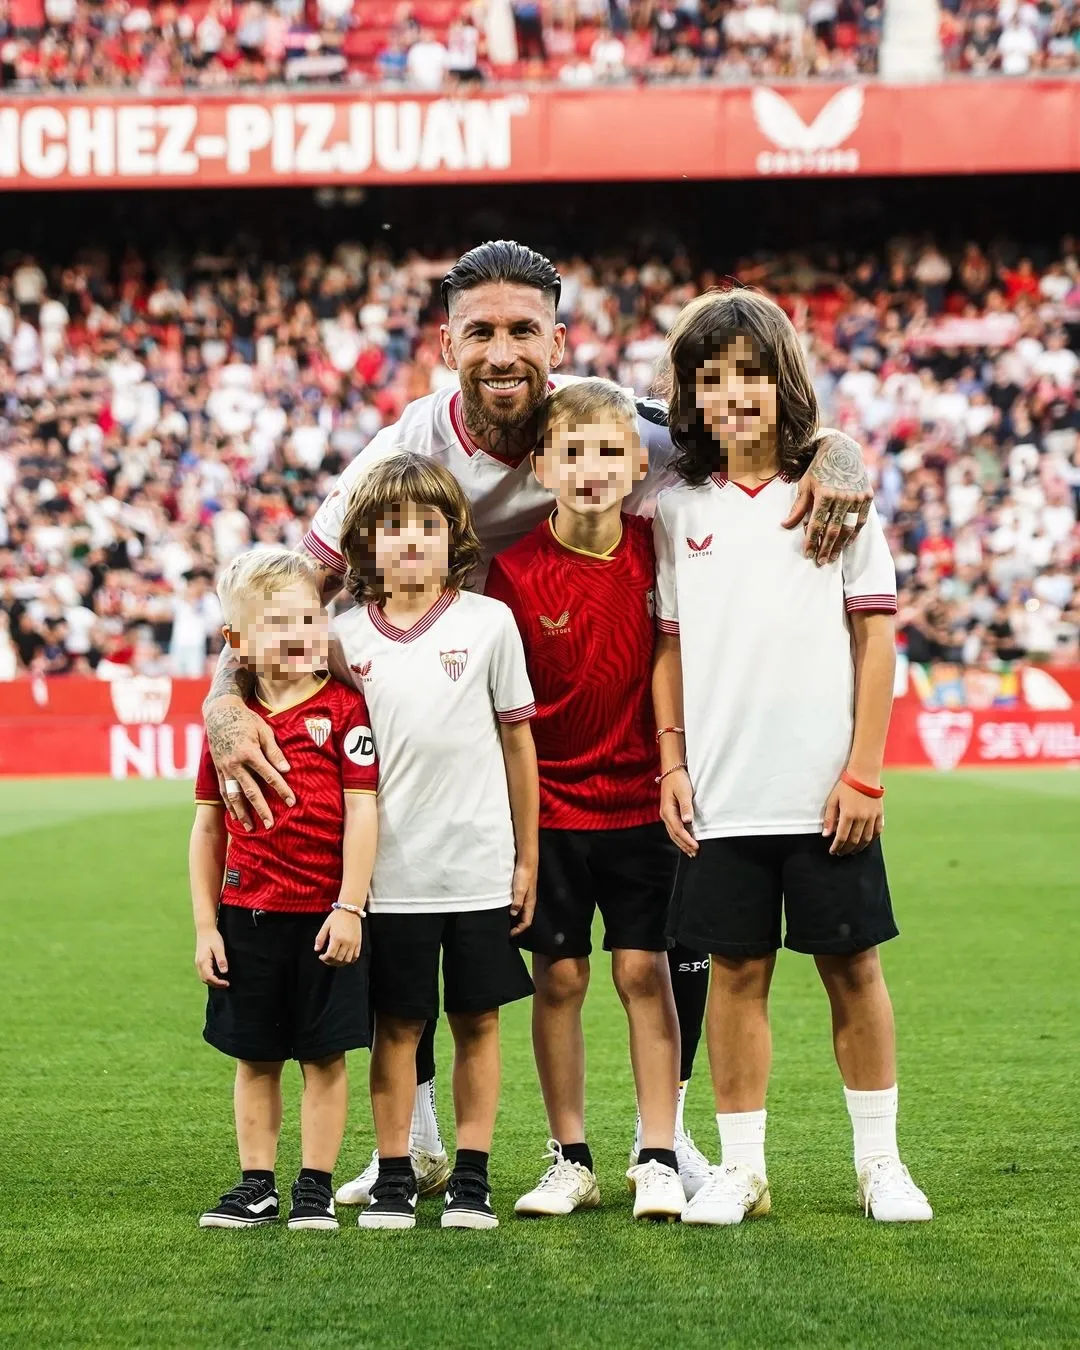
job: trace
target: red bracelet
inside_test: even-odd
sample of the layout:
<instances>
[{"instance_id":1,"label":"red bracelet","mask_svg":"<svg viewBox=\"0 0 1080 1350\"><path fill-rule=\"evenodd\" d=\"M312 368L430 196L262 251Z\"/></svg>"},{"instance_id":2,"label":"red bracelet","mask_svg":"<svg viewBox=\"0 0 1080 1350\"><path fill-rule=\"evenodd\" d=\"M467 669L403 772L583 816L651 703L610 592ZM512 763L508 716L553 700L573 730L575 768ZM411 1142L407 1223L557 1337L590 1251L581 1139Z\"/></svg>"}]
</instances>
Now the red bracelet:
<instances>
[{"instance_id":1,"label":"red bracelet","mask_svg":"<svg viewBox=\"0 0 1080 1350\"><path fill-rule=\"evenodd\" d=\"M885 794L885 787L875 788L865 784L855 778L845 770L840 777L840 781L861 794L874 799L881 799Z\"/></svg>"},{"instance_id":2,"label":"red bracelet","mask_svg":"<svg viewBox=\"0 0 1080 1350\"><path fill-rule=\"evenodd\" d=\"M672 773L681 770L687 769L687 764L684 760L663 771L660 775L655 778L655 784L660 785L664 779Z\"/></svg>"},{"instance_id":3,"label":"red bracelet","mask_svg":"<svg viewBox=\"0 0 1080 1350\"><path fill-rule=\"evenodd\" d=\"M657 730L655 739L658 743L663 735L669 733L673 733L684 734L684 728L677 726L667 726Z\"/></svg>"}]
</instances>

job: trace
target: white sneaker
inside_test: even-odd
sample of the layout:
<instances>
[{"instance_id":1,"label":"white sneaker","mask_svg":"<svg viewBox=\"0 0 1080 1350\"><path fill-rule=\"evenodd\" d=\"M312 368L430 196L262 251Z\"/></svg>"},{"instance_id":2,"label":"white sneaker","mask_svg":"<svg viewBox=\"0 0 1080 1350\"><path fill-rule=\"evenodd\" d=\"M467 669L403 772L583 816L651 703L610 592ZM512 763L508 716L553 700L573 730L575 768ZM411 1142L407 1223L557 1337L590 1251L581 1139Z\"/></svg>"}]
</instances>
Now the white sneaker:
<instances>
[{"instance_id":1,"label":"white sneaker","mask_svg":"<svg viewBox=\"0 0 1080 1350\"><path fill-rule=\"evenodd\" d=\"M514 1210L520 1216L535 1217L567 1215L578 1209L592 1209L600 1205L600 1194L595 1174L582 1164L569 1161L563 1155L560 1144L555 1139L548 1139L545 1156L554 1160L535 1188L518 1199Z\"/></svg>"},{"instance_id":2,"label":"white sneaker","mask_svg":"<svg viewBox=\"0 0 1080 1350\"><path fill-rule=\"evenodd\" d=\"M689 1132L685 1129L676 1131L674 1145L678 1164L679 1174L687 1201L691 1201L710 1178L713 1168L705 1154L698 1148Z\"/></svg>"},{"instance_id":3,"label":"white sneaker","mask_svg":"<svg viewBox=\"0 0 1080 1350\"><path fill-rule=\"evenodd\" d=\"M866 1215L883 1222L925 1222L933 1219L933 1211L924 1193L916 1186L907 1169L898 1158L884 1157L870 1160L858 1174L859 1199Z\"/></svg>"},{"instance_id":4,"label":"white sneaker","mask_svg":"<svg viewBox=\"0 0 1080 1350\"><path fill-rule=\"evenodd\" d=\"M683 1211L683 1222L688 1224L726 1226L735 1225L747 1218L762 1217L770 1212L771 1198L766 1179L737 1163L711 1169L710 1177Z\"/></svg>"},{"instance_id":5,"label":"white sneaker","mask_svg":"<svg viewBox=\"0 0 1080 1350\"><path fill-rule=\"evenodd\" d=\"M410 1149L410 1156L419 1194L423 1198L442 1193L445 1189L451 1170L449 1159L445 1149L433 1152L415 1146ZM378 1176L378 1151L374 1150L369 1164L359 1176L338 1188L335 1197L338 1204L366 1207L371 1201L371 1190Z\"/></svg>"},{"instance_id":6,"label":"white sneaker","mask_svg":"<svg viewBox=\"0 0 1080 1350\"><path fill-rule=\"evenodd\" d=\"M676 1171L652 1159L649 1163L631 1166L626 1174L630 1188L634 1194L633 1218L637 1219L646 1218L674 1222L681 1217L685 1204L685 1197L680 1177Z\"/></svg>"}]
</instances>

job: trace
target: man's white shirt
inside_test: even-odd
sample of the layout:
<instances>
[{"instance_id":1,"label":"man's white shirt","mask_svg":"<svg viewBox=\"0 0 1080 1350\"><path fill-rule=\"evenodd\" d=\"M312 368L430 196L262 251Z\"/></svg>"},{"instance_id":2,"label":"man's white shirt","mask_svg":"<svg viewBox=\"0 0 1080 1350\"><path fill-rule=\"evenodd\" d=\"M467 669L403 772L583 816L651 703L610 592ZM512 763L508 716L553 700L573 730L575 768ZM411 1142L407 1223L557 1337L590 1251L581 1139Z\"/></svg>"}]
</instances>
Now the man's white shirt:
<instances>
[{"instance_id":1,"label":"man's white shirt","mask_svg":"<svg viewBox=\"0 0 1080 1350\"><path fill-rule=\"evenodd\" d=\"M552 508L553 496L536 481L528 456L516 465L499 460L478 446L465 428L459 389L444 389L409 403L396 423L379 431L365 449L346 467L336 485L318 511L302 544L318 561L341 576L346 568L339 550L341 524L351 491L364 474L384 459L407 450L431 458L451 469L472 505L475 527L483 546L483 560L470 579L470 587L480 591L490 558L528 533ZM639 414L639 434L649 453L649 473L628 498L624 510L651 517L659 491L677 481L668 466L672 452L664 408L638 402L660 420ZM551 376L552 388L579 377Z\"/></svg>"},{"instance_id":2,"label":"man's white shirt","mask_svg":"<svg viewBox=\"0 0 1080 1350\"><path fill-rule=\"evenodd\" d=\"M515 846L499 723L521 723L536 714L521 639L509 607L494 599L470 593L447 591L418 623L403 632L390 623L375 605L359 606L335 618L334 627L354 682L366 698L380 770L378 794L379 837L368 908L374 913L458 912L501 908L511 904Z\"/></svg>"},{"instance_id":3,"label":"man's white shirt","mask_svg":"<svg viewBox=\"0 0 1080 1350\"><path fill-rule=\"evenodd\" d=\"M694 833L697 838L814 833L821 829L825 804L848 758L853 728L854 675L847 612L896 612L895 571L881 523L873 506L864 528L835 564L818 568L802 557L803 531L782 529L797 494L797 485L777 476L753 494L716 475L700 488L683 485L661 493L653 525L657 560L656 614L659 630L680 637L688 773L694 788Z\"/></svg>"}]
</instances>

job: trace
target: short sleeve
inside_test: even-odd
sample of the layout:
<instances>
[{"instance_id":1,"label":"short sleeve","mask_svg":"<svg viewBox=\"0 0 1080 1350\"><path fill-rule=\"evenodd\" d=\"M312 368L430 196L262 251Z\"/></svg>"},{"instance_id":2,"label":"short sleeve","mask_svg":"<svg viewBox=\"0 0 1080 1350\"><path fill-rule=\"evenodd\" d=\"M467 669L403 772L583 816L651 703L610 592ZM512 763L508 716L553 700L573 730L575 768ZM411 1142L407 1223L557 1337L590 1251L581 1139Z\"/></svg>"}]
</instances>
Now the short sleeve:
<instances>
[{"instance_id":1,"label":"short sleeve","mask_svg":"<svg viewBox=\"0 0 1080 1350\"><path fill-rule=\"evenodd\" d=\"M844 550L842 560L846 612L896 614L897 602L895 569L883 527L875 506L871 505L867 520L862 530Z\"/></svg>"},{"instance_id":2,"label":"short sleeve","mask_svg":"<svg viewBox=\"0 0 1080 1350\"><path fill-rule=\"evenodd\" d=\"M523 644L512 614L508 607L499 603L495 608L497 629L489 673L490 690L494 707L501 723L512 723L526 721L536 715L534 696L527 672Z\"/></svg>"},{"instance_id":3,"label":"short sleeve","mask_svg":"<svg viewBox=\"0 0 1080 1350\"><path fill-rule=\"evenodd\" d=\"M348 568L340 551L341 529L350 496L355 486L375 463L398 450L397 424L379 431L366 448L347 465L334 487L320 506L302 542L302 547L321 564L336 575L343 576Z\"/></svg>"},{"instance_id":4,"label":"short sleeve","mask_svg":"<svg viewBox=\"0 0 1080 1350\"><path fill-rule=\"evenodd\" d=\"M656 622L659 632L672 636L679 636L679 629L675 564L672 542L665 518L664 504L660 501L654 518L653 537L656 566Z\"/></svg>"},{"instance_id":5,"label":"short sleeve","mask_svg":"<svg viewBox=\"0 0 1080 1350\"><path fill-rule=\"evenodd\" d=\"M528 625L521 607L520 597L516 587L507 569L498 556L491 560L484 587L484 594L505 604L511 611L524 647L527 651L528 636Z\"/></svg>"},{"instance_id":6,"label":"short sleeve","mask_svg":"<svg viewBox=\"0 0 1080 1350\"><path fill-rule=\"evenodd\" d=\"M348 690L343 686L341 729L339 739L341 762L342 785L345 792L374 794L377 790L379 772L377 755L367 706L362 694L355 690Z\"/></svg>"},{"instance_id":7,"label":"short sleeve","mask_svg":"<svg viewBox=\"0 0 1080 1350\"><path fill-rule=\"evenodd\" d=\"M208 741L204 738L195 787L195 804L200 805L224 805L219 789L217 773L210 751Z\"/></svg>"}]
</instances>

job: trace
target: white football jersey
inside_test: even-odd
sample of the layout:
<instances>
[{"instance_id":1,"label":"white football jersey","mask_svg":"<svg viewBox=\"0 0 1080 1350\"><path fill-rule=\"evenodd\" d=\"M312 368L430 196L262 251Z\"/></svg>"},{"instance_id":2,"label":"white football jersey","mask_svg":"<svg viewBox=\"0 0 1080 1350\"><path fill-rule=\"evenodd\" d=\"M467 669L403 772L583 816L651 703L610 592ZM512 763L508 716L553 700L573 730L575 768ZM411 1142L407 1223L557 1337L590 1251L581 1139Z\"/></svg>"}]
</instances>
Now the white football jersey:
<instances>
[{"instance_id":1,"label":"white football jersey","mask_svg":"<svg viewBox=\"0 0 1080 1350\"><path fill-rule=\"evenodd\" d=\"M515 465L493 457L477 445L464 427L460 389L445 389L408 403L398 422L380 430L365 449L345 468L337 483L319 509L302 545L329 570L344 575L345 564L339 550L340 529L351 490L364 473L384 458L406 451L428 456L450 468L472 505L475 528L483 546L483 559L468 581L471 589L481 591L489 559L525 535L551 512L554 497L536 481L528 458ZM636 485L623 510L651 517L659 491L676 481L668 466L672 453L664 404L637 399L640 438L649 451L650 470L645 480ZM552 375L551 388L580 377Z\"/></svg>"},{"instance_id":2,"label":"white football jersey","mask_svg":"<svg viewBox=\"0 0 1080 1350\"><path fill-rule=\"evenodd\" d=\"M847 612L896 612L895 573L886 538L874 507L863 530L834 564L819 568L803 557L804 531L781 528L797 496L797 484L778 476L752 492L718 475L701 487L678 486L660 494L654 522L657 569L656 610L659 630L680 636L688 771L694 788L694 831L696 838L813 833L821 830L825 803L845 766L853 732L854 672Z\"/></svg>"},{"instance_id":3,"label":"white football jersey","mask_svg":"<svg viewBox=\"0 0 1080 1350\"><path fill-rule=\"evenodd\" d=\"M522 643L510 609L499 601L479 595L446 591L426 615L408 631L395 628L376 605L363 605L335 618L334 627L355 683L365 697L380 765L378 802L379 834L369 904L372 913L459 912L509 906L512 896L515 847L499 724L524 721L536 714Z\"/></svg>"}]
</instances>

